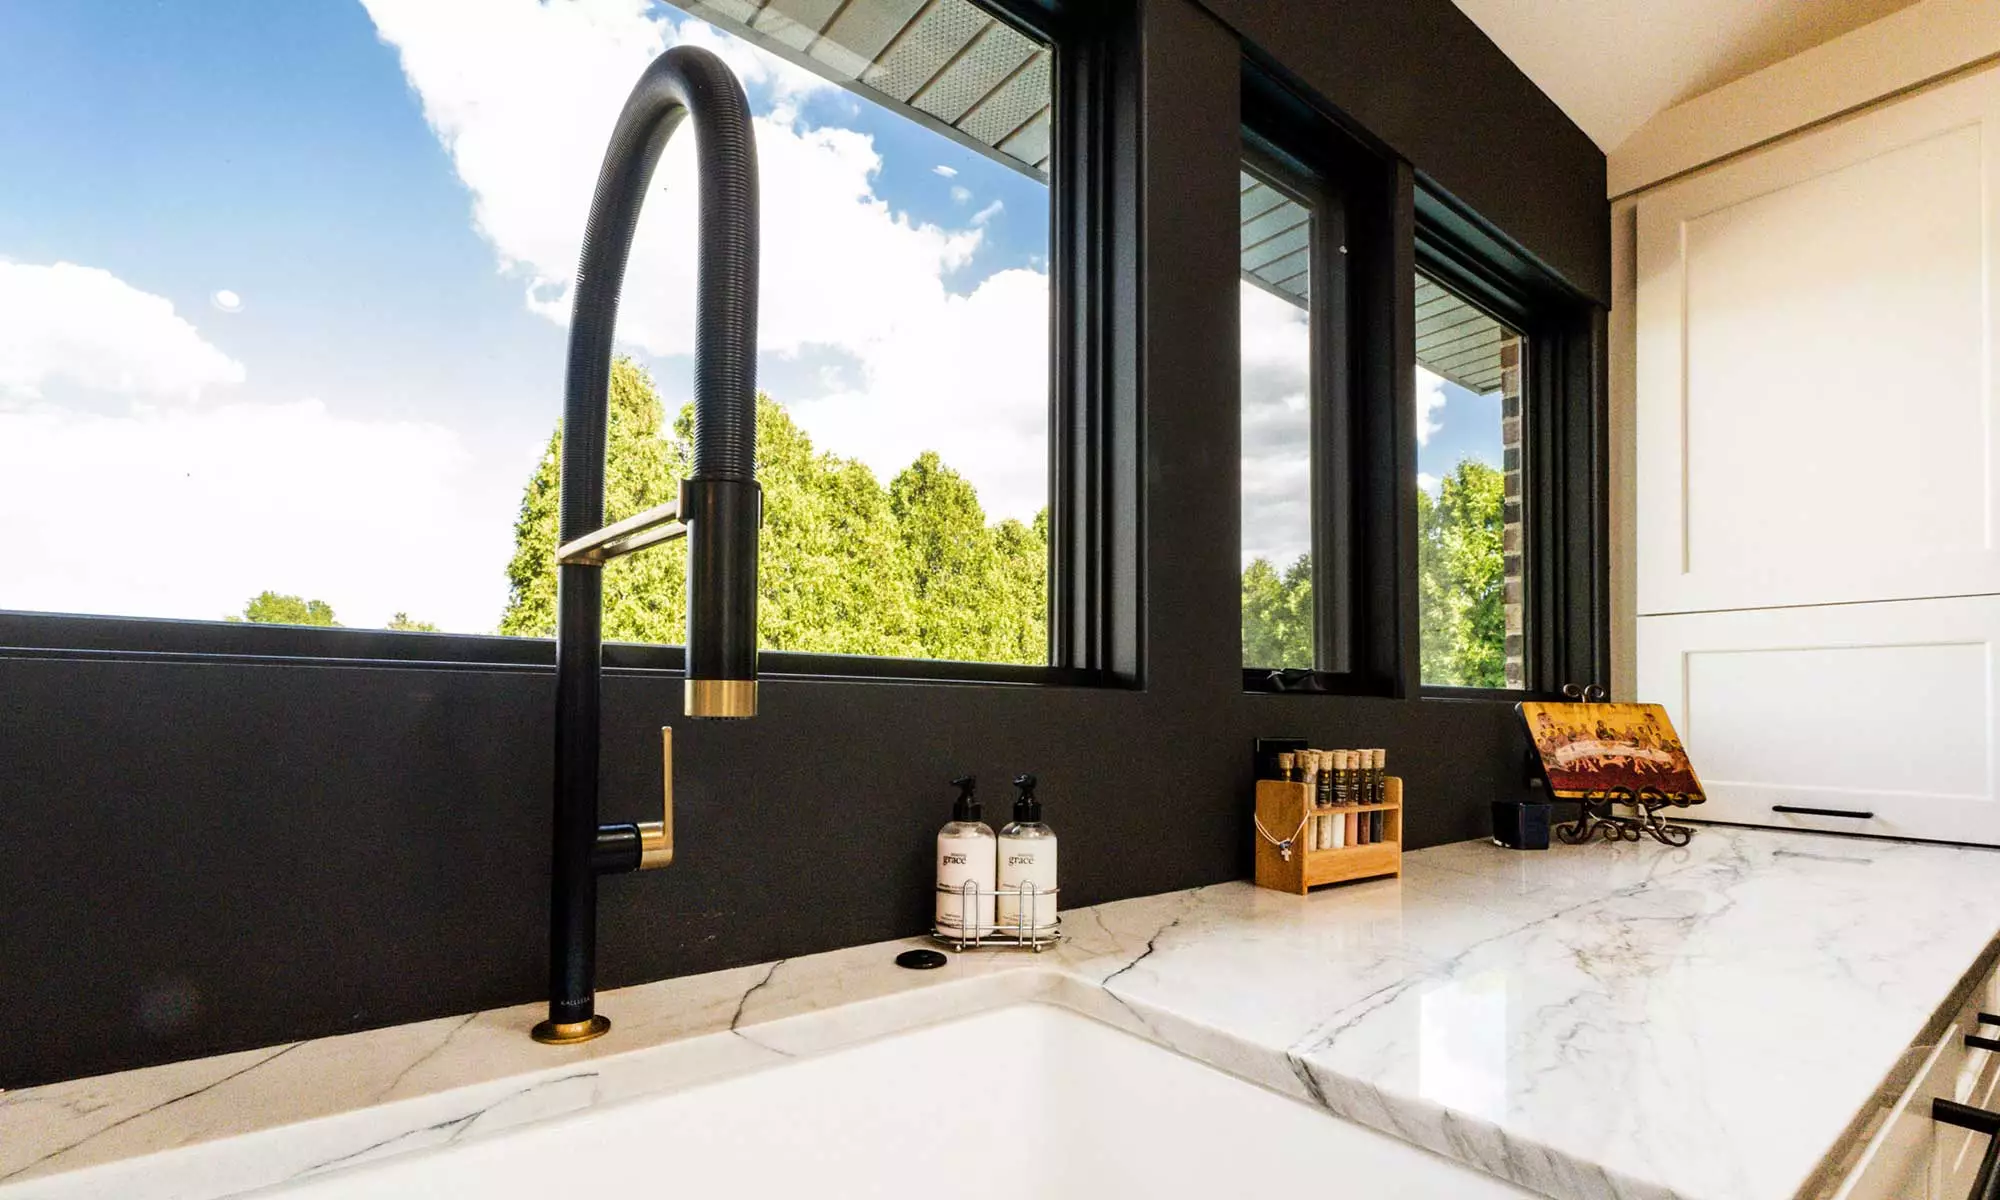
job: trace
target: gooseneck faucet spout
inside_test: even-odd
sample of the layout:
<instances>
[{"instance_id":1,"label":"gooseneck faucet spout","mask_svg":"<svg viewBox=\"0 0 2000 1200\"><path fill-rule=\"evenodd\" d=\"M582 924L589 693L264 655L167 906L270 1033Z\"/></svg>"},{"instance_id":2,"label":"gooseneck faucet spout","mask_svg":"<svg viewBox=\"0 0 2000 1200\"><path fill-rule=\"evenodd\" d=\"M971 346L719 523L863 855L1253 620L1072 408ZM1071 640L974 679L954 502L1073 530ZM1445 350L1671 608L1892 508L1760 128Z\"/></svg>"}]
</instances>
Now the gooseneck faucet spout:
<instances>
[{"instance_id":1,"label":"gooseneck faucet spout","mask_svg":"<svg viewBox=\"0 0 2000 1200\"><path fill-rule=\"evenodd\" d=\"M689 539L685 711L691 717L749 717L756 711L757 546L762 497L755 476L755 368L759 225L756 153L747 100L739 82L717 56L699 48L678 45L647 67L620 113L597 180L574 289L563 417L556 671L556 760L548 1018L532 1031L536 1040L563 1045L600 1036L610 1025L593 1004L597 876L663 865L671 858L671 764L664 820L634 825L599 825L598 806L603 564L617 557L683 534ZM694 460L676 501L604 526L609 380L618 305L637 220L662 152L678 126L691 114L697 139L699 236Z\"/></svg>"}]
</instances>

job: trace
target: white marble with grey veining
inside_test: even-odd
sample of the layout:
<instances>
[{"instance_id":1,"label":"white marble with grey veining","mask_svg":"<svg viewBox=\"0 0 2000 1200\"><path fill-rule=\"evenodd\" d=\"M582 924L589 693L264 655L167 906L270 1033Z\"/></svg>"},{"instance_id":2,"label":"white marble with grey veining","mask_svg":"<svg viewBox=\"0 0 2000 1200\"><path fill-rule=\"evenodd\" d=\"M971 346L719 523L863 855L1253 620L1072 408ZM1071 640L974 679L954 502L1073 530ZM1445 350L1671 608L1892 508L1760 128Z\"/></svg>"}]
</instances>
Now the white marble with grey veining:
<instances>
[{"instance_id":1,"label":"white marble with grey veining","mask_svg":"<svg viewBox=\"0 0 2000 1200\"><path fill-rule=\"evenodd\" d=\"M1767 1200L1813 1194L1825 1181L1823 1167L1931 1020L1992 954L2000 928L2000 856L1990 851L1709 827L1687 848L1600 845L1524 855L1470 842L1407 854L1405 877L1290 897L1236 882L1065 913L1066 942L1051 954L964 954L940 972L909 972L891 965L899 941L603 993L614 1032L579 1048L540 1048L524 1036L539 1006L526 1006L287 1045L0 1094L0 1199L95 1197L176 1200L225 1196L399 1152L472 1138L601 1103L690 1086L987 1008L1032 1000L1070 1007L1222 1069L1549 1195L1577 1200Z\"/></svg>"}]
</instances>

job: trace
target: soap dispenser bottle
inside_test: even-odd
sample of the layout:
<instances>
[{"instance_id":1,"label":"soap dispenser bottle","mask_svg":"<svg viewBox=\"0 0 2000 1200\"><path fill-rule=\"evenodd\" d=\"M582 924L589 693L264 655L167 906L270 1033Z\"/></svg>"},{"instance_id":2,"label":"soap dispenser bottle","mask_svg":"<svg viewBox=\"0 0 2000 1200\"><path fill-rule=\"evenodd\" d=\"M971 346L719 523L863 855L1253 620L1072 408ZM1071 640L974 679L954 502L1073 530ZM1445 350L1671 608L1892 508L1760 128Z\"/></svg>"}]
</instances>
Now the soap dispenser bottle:
<instances>
[{"instance_id":1,"label":"soap dispenser bottle","mask_svg":"<svg viewBox=\"0 0 2000 1200\"><path fill-rule=\"evenodd\" d=\"M1013 812L1013 821L1002 829L999 836L998 899L997 914L1000 931L1045 935L1056 929L1057 887L1057 835L1041 818L1041 804L1035 795L1037 779L1025 773L1014 780L1019 793ZM1030 896L1023 897L1024 883L1030 890Z\"/></svg>"},{"instance_id":2,"label":"soap dispenser bottle","mask_svg":"<svg viewBox=\"0 0 2000 1200\"><path fill-rule=\"evenodd\" d=\"M951 781L961 791L953 806L953 819L940 830L937 839L937 867L936 926L940 932L974 939L992 932L995 922L996 839L993 829L980 820L981 807L975 796L976 778L967 775ZM963 890L969 882L975 891L970 896Z\"/></svg>"}]
</instances>

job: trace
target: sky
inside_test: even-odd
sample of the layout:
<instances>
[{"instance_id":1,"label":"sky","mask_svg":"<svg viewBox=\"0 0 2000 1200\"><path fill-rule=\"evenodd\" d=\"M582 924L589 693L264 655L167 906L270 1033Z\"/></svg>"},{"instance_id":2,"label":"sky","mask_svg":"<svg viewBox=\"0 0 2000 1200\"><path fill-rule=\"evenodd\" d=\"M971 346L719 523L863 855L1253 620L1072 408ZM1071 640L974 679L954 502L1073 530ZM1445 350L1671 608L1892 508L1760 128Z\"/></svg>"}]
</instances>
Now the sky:
<instances>
[{"instance_id":1,"label":"sky","mask_svg":"<svg viewBox=\"0 0 2000 1200\"><path fill-rule=\"evenodd\" d=\"M1304 310L1246 282L1239 285L1241 338L1242 446L1242 566L1261 558L1282 569L1310 551L1310 489L1308 391L1309 343ZM1497 391L1482 395L1445 380L1420 366L1416 367L1416 429L1418 440L1418 486L1436 497L1440 481L1462 460L1469 459L1502 468L1501 394Z\"/></svg>"},{"instance_id":2,"label":"sky","mask_svg":"<svg viewBox=\"0 0 2000 1200\"><path fill-rule=\"evenodd\" d=\"M1044 184L654 0L298 0L207 0L198 6L69 0L59 5L0 5L0 278L0 608L219 620L265 589L329 601L343 624L378 627L400 612L455 632L491 632L501 616L519 498L558 418L572 270L603 145L632 80L667 46L687 42L715 49L744 79L757 123L763 223L759 381L827 451L864 461L884 482L929 449L973 482L990 518L1031 518L1047 497L1048 194ZM1297 309L1244 288L1244 554L1288 562L1307 546L1304 459L1305 326ZM670 406L689 397L695 305L691 126L672 142L641 220L621 311L618 346L648 367ZM1419 388L1425 477L1442 475L1463 452L1498 462L1498 403L1441 383Z\"/></svg>"},{"instance_id":3,"label":"sky","mask_svg":"<svg viewBox=\"0 0 2000 1200\"><path fill-rule=\"evenodd\" d=\"M0 585L0 608L218 619L266 588L328 600L344 625L383 625L396 611L465 633L496 627L521 492L558 418L570 282L591 188L616 110L644 66L667 46L687 41L717 50L745 81L757 122L763 213L759 384L789 408L822 449L864 460L884 482L929 448L973 481L991 517L1031 517L1047 501L1047 194L1046 185L651 0L331 0L154 5L78 0L0 8L0 69L11 98L0 110ZM620 347L649 367L670 405L690 395L694 292L691 126L674 139L642 219L621 310Z\"/></svg>"}]
</instances>

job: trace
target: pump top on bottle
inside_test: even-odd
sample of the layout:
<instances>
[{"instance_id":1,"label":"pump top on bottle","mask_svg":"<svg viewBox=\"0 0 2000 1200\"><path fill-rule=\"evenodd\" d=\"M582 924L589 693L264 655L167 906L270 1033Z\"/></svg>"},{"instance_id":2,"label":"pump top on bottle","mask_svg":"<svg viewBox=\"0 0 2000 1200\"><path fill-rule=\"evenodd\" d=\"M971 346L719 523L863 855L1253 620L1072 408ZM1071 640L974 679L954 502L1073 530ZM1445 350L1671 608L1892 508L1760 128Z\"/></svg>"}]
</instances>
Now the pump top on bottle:
<instances>
[{"instance_id":1,"label":"pump top on bottle","mask_svg":"<svg viewBox=\"0 0 2000 1200\"><path fill-rule=\"evenodd\" d=\"M1055 832L1041 820L1042 805L1036 794L1037 778L1025 773L1013 780L1018 792L1013 811L1013 821L1004 827L999 835L998 900L996 915L1001 930L1032 935L1048 933L1056 927L1057 891L1057 840Z\"/></svg>"},{"instance_id":2,"label":"pump top on bottle","mask_svg":"<svg viewBox=\"0 0 2000 1200\"><path fill-rule=\"evenodd\" d=\"M1034 793L1039 781L1031 774L1024 774L1016 777L1014 781L1018 794L1014 805L1013 820L1017 823L1041 823L1041 804Z\"/></svg>"},{"instance_id":3,"label":"pump top on bottle","mask_svg":"<svg viewBox=\"0 0 2000 1200\"><path fill-rule=\"evenodd\" d=\"M953 820L960 822L975 822L980 820L982 807L976 796L976 777L967 775L956 778L951 781L952 785L960 790L953 806Z\"/></svg>"}]
</instances>

